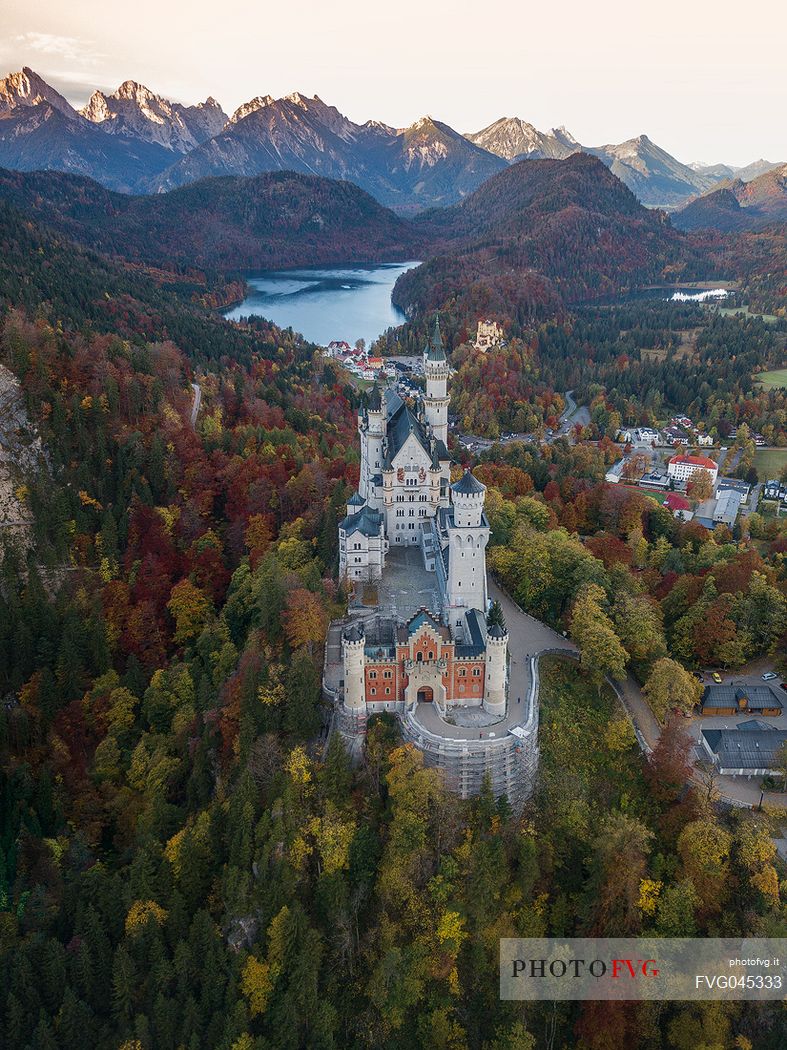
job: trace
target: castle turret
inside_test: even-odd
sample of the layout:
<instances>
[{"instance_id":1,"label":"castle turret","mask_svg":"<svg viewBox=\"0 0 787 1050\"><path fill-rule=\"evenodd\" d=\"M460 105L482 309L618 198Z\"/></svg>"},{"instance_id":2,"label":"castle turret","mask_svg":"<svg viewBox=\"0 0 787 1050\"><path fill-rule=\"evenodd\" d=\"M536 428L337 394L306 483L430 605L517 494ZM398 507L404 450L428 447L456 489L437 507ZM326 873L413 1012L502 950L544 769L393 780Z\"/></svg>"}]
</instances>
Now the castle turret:
<instances>
[{"instance_id":1,"label":"castle turret","mask_svg":"<svg viewBox=\"0 0 787 1050\"><path fill-rule=\"evenodd\" d=\"M452 514L447 528L449 544L449 561L447 591L447 620L455 636L462 637L464 632L464 612L471 608L479 610L485 617L487 612L487 583L485 553L490 533L489 525L483 513L486 487L467 469L462 478L451 486Z\"/></svg>"},{"instance_id":2,"label":"castle turret","mask_svg":"<svg viewBox=\"0 0 787 1050\"><path fill-rule=\"evenodd\" d=\"M485 689L483 706L490 714L501 715L505 714L506 700L506 687L508 634L505 626L495 625L488 629L486 643Z\"/></svg>"},{"instance_id":3,"label":"castle turret","mask_svg":"<svg viewBox=\"0 0 787 1050\"><path fill-rule=\"evenodd\" d=\"M443 346L439 325L439 317L436 317L433 333L428 342L424 352L425 360L426 393L423 404L425 421L431 426L434 436L446 445L448 440L448 413L449 399L447 387L450 372Z\"/></svg>"},{"instance_id":4,"label":"castle turret","mask_svg":"<svg viewBox=\"0 0 787 1050\"><path fill-rule=\"evenodd\" d=\"M365 635L363 625L356 622L345 630L342 638L344 674L344 705L348 710L357 712L365 709L364 653L365 643Z\"/></svg>"},{"instance_id":5,"label":"castle turret","mask_svg":"<svg viewBox=\"0 0 787 1050\"><path fill-rule=\"evenodd\" d=\"M386 430L384 405L379 387L375 384L369 394L367 404L359 411L358 424L361 447L361 458L359 488L360 495L372 507L379 510L382 506L372 479L379 475L383 464L383 446Z\"/></svg>"},{"instance_id":6,"label":"castle turret","mask_svg":"<svg viewBox=\"0 0 787 1050\"><path fill-rule=\"evenodd\" d=\"M356 514L366 503L357 490L356 490L349 499L347 503L347 508L346 512L348 517L349 516Z\"/></svg>"}]
</instances>

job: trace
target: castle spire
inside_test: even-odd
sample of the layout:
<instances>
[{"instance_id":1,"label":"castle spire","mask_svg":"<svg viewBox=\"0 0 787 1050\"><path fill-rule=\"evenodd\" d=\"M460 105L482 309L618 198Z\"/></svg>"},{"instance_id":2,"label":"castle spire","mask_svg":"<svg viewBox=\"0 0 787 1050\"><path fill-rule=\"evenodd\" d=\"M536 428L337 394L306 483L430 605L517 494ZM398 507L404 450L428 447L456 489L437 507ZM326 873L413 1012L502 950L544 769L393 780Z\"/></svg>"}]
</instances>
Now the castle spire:
<instances>
[{"instance_id":1,"label":"castle spire","mask_svg":"<svg viewBox=\"0 0 787 1050\"><path fill-rule=\"evenodd\" d=\"M439 312L436 311L433 333L427 343L426 356L429 361L434 362L442 362L446 360L440 328L439 321Z\"/></svg>"}]
</instances>

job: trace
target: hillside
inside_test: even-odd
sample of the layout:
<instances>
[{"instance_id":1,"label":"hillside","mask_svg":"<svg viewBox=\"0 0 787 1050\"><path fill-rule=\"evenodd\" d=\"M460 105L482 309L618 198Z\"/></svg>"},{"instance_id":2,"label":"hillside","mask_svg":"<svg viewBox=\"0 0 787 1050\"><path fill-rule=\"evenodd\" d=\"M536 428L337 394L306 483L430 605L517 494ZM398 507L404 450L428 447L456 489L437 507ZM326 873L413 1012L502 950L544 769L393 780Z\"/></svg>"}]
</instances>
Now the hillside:
<instances>
[{"instance_id":1,"label":"hillside","mask_svg":"<svg viewBox=\"0 0 787 1050\"><path fill-rule=\"evenodd\" d=\"M625 186L599 161L582 153L563 160L537 160L518 163L491 179L465 201L455 207L423 214L414 225L441 247L440 255L398 279L393 298L408 313L445 307L449 301L454 312L492 310L500 316L520 320L554 309L556 303L595 299L662 278L666 270L677 275L693 260L693 253L662 213L643 208Z\"/></svg>"},{"instance_id":2,"label":"hillside","mask_svg":"<svg viewBox=\"0 0 787 1050\"><path fill-rule=\"evenodd\" d=\"M694 200L674 214L673 221L677 227L684 230L690 230L710 228L726 232L760 229L768 224L787 221L787 165L782 165L761 174L747 184L739 178L728 182L719 188Z\"/></svg>"},{"instance_id":3,"label":"hillside","mask_svg":"<svg viewBox=\"0 0 787 1050\"><path fill-rule=\"evenodd\" d=\"M353 184L287 172L268 173L251 178L210 178L169 193L137 197L112 192L92 181L51 172L27 174L0 170L0 197L44 224L94 250L135 262L184 270L207 268L224 272L290 266L401 259L413 253L418 238L410 226Z\"/></svg>"}]
</instances>

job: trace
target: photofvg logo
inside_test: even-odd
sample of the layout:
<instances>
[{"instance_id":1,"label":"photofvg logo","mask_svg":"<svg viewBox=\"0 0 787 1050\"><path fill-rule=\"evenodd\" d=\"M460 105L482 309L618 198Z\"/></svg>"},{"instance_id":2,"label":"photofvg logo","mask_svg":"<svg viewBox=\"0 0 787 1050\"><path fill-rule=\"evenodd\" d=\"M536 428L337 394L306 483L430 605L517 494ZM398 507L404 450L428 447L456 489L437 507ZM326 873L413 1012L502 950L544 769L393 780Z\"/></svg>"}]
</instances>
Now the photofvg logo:
<instances>
[{"instance_id":1,"label":"photofvg logo","mask_svg":"<svg viewBox=\"0 0 787 1050\"><path fill-rule=\"evenodd\" d=\"M550 977L561 979L565 978L577 980L588 974L591 978L603 978L608 976L613 980L659 977L656 959L613 958L609 959L597 958L589 960L582 958L532 958L528 959L514 958L511 963L513 978L525 976L535 979Z\"/></svg>"},{"instance_id":2,"label":"photofvg logo","mask_svg":"<svg viewBox=\"0 0 787 1050\"><path fill-rule=\"evenodd\" d=\"M596 938L542 939L505 939L501 941L500 984L501 998L515 1000L696 1000L719 999L783 999L787 988L787 939Z\"/></svg>"}]
</instances>

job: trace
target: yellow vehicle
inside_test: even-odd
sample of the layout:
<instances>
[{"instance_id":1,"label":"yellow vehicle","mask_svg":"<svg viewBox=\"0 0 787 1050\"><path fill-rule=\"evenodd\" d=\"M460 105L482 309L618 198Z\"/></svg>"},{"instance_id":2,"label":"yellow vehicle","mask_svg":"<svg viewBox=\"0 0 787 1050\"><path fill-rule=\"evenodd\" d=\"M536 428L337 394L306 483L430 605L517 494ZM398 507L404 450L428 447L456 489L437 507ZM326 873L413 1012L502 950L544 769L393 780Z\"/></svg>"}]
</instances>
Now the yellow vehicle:
<instances>
[{"instance_id":1,"label":"yellow vehicle","mask_svg":"<svg viewBox=\"0 0 787 1050\"><path fill-rule=\"evenodd\" d=\"M718 684L722 683L722 677L718 672L714 671L711 676L713 681Z\"/></svg>"}]
</instances>

